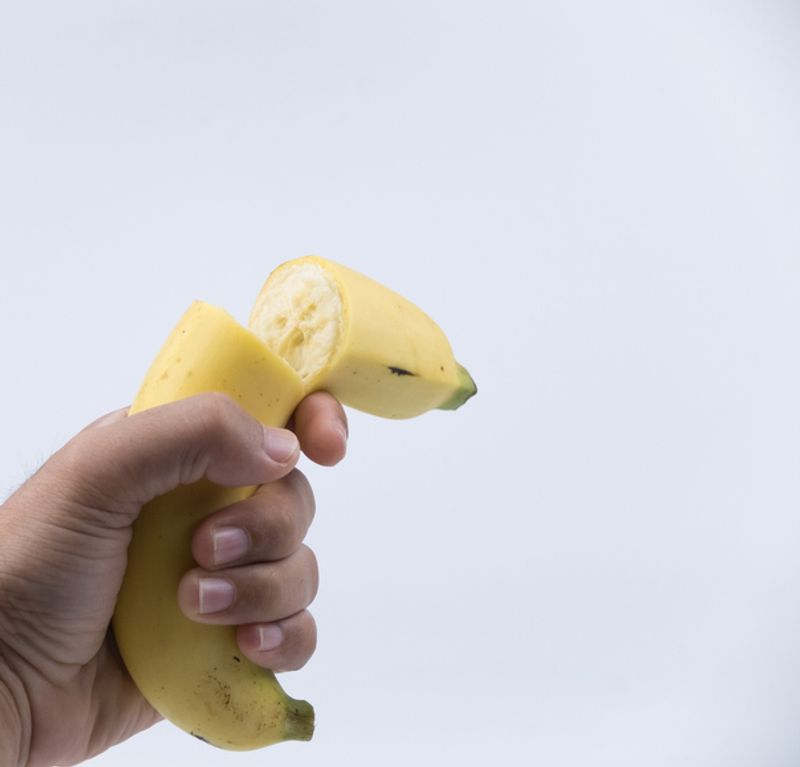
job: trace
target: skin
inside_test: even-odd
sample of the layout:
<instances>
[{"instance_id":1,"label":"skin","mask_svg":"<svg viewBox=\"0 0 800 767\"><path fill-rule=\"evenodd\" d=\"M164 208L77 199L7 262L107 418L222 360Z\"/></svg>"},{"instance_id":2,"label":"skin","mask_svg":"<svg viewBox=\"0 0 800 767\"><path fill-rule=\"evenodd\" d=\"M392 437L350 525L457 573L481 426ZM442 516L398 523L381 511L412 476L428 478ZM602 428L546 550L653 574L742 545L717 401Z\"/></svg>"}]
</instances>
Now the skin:
<instances>
[{"instance_id":1,"label":"skin","mask_svg":"<svg viewBox=\"0 0 800 767\"><path fill-rule=\"evenodd\" d=\"M300 668L310 657L316 646L316 627L307 607L316 595L318 574L314 554L302 542L314 514L314 498L308 482L295 467L301 451L318 464L334 465L345 456L347 425L340 403L324 392L308 396L297 409L288 430L266 429L223 395L202 395L128 417L124 409L103 417L76 435L0 507L0 766L29 767L78 764L157 722L161 718L135 688L118 655L109 626L124 571L131 527L142 506L156 496L203 477L226 486L260 485L254 497L216 512L197 526L191 546L197 566L184 576L176 596L185 615L198 622L235 625L241 651L256 664L278 671ZM201 600L200 585L207 578L220 579L233 586L234 602L221 610L209 593Z\"/></svg>"}]
</instances>

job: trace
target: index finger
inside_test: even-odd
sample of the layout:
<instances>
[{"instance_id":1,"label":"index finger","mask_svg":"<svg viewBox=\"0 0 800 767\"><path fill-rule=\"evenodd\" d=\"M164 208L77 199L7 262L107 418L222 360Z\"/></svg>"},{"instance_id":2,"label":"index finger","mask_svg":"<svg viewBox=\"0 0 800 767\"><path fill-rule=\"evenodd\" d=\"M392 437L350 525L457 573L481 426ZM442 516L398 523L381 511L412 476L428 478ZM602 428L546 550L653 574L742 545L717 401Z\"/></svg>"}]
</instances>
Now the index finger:
<instances>
[{"instance_id":1,"label":"index finger","mask_svg":"<svg viewBox=\"0 0 800 767\"><path fill-rule=\"evenodd\" d=\"M303 451L312 461L325 466L333 466L345 457L348 435L348 424L345 412L341 404L330 393L319 391L307 396L296 408L290 427L295 431Z\"/></svg>"}]
</instances>

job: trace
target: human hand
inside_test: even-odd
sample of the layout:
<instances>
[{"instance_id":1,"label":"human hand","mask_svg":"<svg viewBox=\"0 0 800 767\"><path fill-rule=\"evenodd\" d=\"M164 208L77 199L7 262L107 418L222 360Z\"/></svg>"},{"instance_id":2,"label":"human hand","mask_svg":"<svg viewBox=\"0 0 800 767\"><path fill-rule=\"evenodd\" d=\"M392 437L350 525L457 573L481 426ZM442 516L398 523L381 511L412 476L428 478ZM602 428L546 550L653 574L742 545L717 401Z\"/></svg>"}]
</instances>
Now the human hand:
<instances>
[{"instance_id":1,"label":"human hand","mask_svg":"<svg viewBox=\"0 0 800 767\"><path fill-rule=\"evenodd\" d=\"M37 767L81 762L155 723L160 717L136 689L117 653L109 626L124 572L133 523L144 503L180 485L206 478L225 486L260 485L254 496L207 517L196 529L191 548L198 566L183 577L176 596L183 612L195 621L236 625L241 651L256 664L278 671L300 668L315 650L316 627L307 607L317 592L317 567L313 552L301 543L314 514L314 500L309 484L295 466L301 449L315 462L331 466L345 456L347 427L343 409L329 394L315 393L298 405L290 430L266 429L223 395L202 395L129 416L122 410L104 417L82 430L0 507L0 767ZM212 575L234 584L235 603L221 608L222 590L203 579Z\"/></svg>"}]
</instances>

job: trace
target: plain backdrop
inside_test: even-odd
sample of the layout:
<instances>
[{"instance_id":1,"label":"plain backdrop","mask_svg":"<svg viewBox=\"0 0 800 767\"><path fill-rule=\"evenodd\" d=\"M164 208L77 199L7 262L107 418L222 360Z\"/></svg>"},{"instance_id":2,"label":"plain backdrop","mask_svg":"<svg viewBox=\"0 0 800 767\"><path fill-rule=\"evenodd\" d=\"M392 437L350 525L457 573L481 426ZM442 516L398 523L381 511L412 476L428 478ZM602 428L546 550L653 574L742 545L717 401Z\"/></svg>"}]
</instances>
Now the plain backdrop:
<instances>
[{"instance_id":1,"label":"plain backdrop","mask_svg":"<svg viewBox=\"0 0 800 767\"><path fill-rule=\"evenodd\" d=\"M197 297L224 306L242 320L268 271L285 259L315 252L365 272L416 301L442 325L481 391L462 411L391 423L353 413L348 460L333 470L303 464L315 487L319 511L309 541L320 561L319 650L304 670L282 677L288 692L315 702L319 726L314 740L242 755L217 751L164 723L92 760L96 767L468 765L781 767L800 763L800 11L792 0L541 1L324 2L0 0L0 490L6 495L88 420L129 402L157 348L189 302Z\"/></svg>"}]
</instances>

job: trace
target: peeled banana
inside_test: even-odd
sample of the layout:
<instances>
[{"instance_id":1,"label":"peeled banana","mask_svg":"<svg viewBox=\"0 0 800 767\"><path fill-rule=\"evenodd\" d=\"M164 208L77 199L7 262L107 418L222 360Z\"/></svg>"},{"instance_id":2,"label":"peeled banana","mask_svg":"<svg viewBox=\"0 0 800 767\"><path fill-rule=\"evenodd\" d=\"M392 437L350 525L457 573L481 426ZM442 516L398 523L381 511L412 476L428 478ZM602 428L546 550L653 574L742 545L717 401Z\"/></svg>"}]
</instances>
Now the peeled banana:
<instances>
[{"instance_id":1,"label":"peeled banana","mask_svg":"<svg viewBox=\"0 0 800 767\"><path fill-rule=\"evenodd\" d=\"M404 298L355 271L318 257L305 257L281 264L269 277L258 296L246 329L223 310L200 301L191 304L154 360L130 409L133 413L204 392L223 392L266 425L284 426L304 395L323 388L353 408L389 418L410 418L433 408L456 409L477 391L467 371L456 362L445 334L427 315ZM136 523L128 554L128 566L113 618L113 630L125 665L143 695L164 717L186 731L214 745L233 750L254 749L285 740L310 740L315 715L310 704L289 698L272 674L247 660L239 651L233 627L198 624L185 617L177 605L177 582L194 564L190 549L193 529L204 516L250 495L256 488L222 488L204 480L163 495L144 507Z\"/></svg>"}]
</instances>

